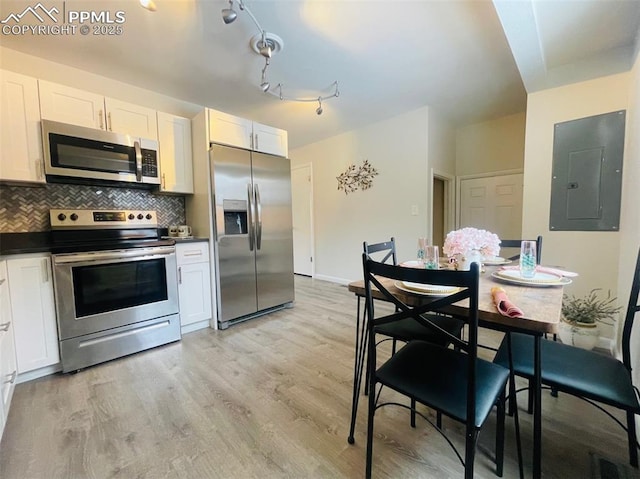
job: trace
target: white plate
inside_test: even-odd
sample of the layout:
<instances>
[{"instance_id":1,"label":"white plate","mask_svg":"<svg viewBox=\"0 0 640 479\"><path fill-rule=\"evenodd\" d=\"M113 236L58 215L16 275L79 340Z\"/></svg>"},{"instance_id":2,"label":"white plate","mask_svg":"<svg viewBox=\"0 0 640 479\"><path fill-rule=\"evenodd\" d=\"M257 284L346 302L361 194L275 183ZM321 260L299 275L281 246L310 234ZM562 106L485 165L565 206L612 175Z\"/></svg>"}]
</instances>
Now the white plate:
<instances>
[{"instance_id":1,"label":"white plate","mask_svg":"<svg viewBox=\"0 0 640 479\"><path fill-rule=\"evenodd\" d=\"M421 269L425 269L424 263L422 261L416 260L412 260L410 261L406 261L401 263L400 265L404 267L414 268Z\"/></svg>"},{"instance_id":2,"label":"white plate","mask_svg":"<svg viewBox=\"0 0 640 479\"><path fill-rule=\"evenodd\" d=\"M515 270L500 270L492 273L492 277L510 283L538 287L550 287L567 285L572 283L572 281L566 277L562 277L545 273L536 272L535 277L530 279L521 277L519 271Z\"/></svg>"},{"instance_id":3,"label":"white plate","mask_svg":"<svg viewBox=\"0 0 640 479\"><path fill-rule=\"evenodd\" d=\"M395 281L394 285L399 289L416 294L435 296L445 296L459 291L458 287L449 286L431 285L418 283Z\"/></svg>"},{"instance_id":4,"label":"white plate","mask_svg":"<svg viewBox=\"0 0 640 479\"><path fill-rule=\"evenodd\" d=\"M498 265L503 265L508 264L512 262L512 260L501 257L493 257L495 258L487 259L483 259L482 263L489 266Z\"/></svg>"}]
</instances>

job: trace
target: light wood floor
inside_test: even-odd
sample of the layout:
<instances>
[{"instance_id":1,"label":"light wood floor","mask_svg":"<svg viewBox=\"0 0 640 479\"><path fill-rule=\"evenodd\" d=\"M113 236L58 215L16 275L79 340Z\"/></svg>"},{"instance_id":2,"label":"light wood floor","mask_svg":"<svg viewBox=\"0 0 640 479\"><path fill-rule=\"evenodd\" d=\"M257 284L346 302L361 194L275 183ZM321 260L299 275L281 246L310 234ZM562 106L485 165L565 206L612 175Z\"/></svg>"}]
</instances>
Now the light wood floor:
<instances>
[{"instance_id":1,"label":"light wood floor","mask_svg":"<svg viewBox=\"0 0 640 479\"><path fill-rule=\"evenodd\" d=\"M352 385L355 300L346 287L297 276L295 307L231 327L225 331L202 330L184 336L181 342L96 366L74 375L56 375L17 385L0 450L0 477L4 479L50 478L319 478L360 477L364 476L366 407L360 409L355 446L347 443ZM625 434L600 411L564 394L558 400L543 392L543 475L548 478L591 478L588 453L592 451L624 464L627 460ZM436 478L461 477L463 469L444 440L423 420L412 430L407 411L387 406L377 413L374 446L374 478ZM493 478L494 415L480 437L476 466L476 477ZM512 419L507 418L506 478L517 477ZM531 476L531 417L521 412L527 477ZM456 444L463 444L460 426L445 419L445 426ZM500 341L495 333L485 333L484 343Z\"/></svg>"}]
</instances>

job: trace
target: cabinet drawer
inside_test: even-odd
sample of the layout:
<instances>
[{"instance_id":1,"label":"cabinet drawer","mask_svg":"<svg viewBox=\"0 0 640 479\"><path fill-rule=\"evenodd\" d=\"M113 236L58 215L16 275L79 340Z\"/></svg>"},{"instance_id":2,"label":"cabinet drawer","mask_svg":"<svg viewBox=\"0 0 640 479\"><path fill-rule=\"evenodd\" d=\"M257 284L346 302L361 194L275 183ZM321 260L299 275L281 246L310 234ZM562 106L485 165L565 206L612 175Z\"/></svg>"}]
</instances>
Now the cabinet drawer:
<instances>
[{"instance_id":1,"label":"cabinet drawer","mask_svg":"<svg viewBox=\"0 0 640 479\"><path fill-rule=\"evenodd\" d=\"M199 242L177 243L176 248L177 264L180 265L194 263L209 262L209 245L207 241Z\"/></svg>"}]
</instances>

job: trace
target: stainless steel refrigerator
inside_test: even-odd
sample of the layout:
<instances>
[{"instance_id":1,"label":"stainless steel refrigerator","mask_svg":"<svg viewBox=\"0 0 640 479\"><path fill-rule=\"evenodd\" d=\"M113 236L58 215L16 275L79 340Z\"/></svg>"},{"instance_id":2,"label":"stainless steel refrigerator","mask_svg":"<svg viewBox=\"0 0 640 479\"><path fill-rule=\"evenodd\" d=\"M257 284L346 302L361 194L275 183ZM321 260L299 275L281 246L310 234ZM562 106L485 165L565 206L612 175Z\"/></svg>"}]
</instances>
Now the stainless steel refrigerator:
<instances>
[{"instance_id":1,"label":"stainless steel refrigerator","mask_svg":"<svg viewBox=\"0 0 640 479\"><path fill-rule=\"evenodd\" d=\"M221 145L213 144L209 152L214 219L217 302L219 327L223 329L235 322L284 306L291 306L294 298L293 254L290 163L286 158Z\"/></svg>"}]
</instances>

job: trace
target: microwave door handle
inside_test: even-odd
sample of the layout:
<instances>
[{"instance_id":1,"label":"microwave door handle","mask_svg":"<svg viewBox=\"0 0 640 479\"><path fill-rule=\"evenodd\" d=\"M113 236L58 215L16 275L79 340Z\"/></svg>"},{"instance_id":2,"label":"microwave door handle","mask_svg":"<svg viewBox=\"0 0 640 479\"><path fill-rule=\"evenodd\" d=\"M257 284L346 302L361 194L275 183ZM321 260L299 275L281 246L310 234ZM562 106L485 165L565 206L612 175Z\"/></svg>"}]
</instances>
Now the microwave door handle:
<instances>
[{"instance_id":1,"label":"microwave door handle","mask_svg":"<svg viewBox=\"0 0 640 479\"><path fill-rule=\"evenodd\" d=\"M140 142L138 141L134 141L134 145L136 161L136 181L141 182L142 180L142 155L141 151Z\"/></svg>"}]
</instances>

